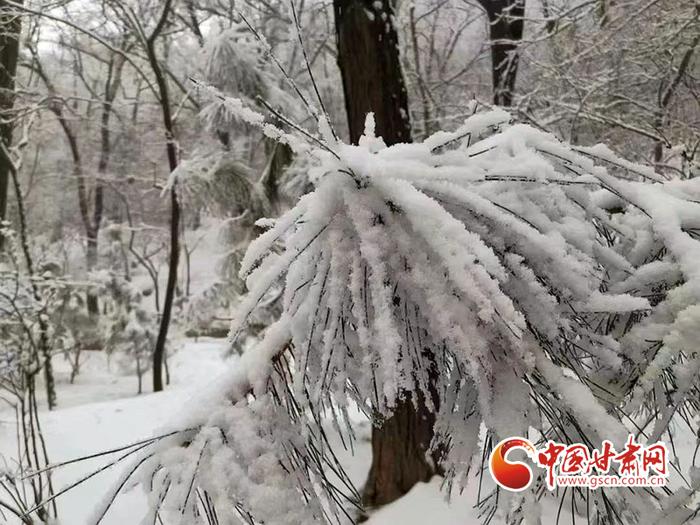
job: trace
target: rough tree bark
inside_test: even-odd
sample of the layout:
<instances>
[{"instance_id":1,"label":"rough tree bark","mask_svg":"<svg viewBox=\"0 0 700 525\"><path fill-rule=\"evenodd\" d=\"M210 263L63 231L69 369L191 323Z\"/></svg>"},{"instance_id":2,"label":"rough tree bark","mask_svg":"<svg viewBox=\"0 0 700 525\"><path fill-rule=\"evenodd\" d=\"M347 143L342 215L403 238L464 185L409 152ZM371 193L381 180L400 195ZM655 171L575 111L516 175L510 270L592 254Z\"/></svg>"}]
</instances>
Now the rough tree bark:
<instances>
[{"instance_id":1,"label":"rough tree bark","mask_svg":"<svg viewBox=\"0 0 700 525\"><path fill-rule=\"evenodd\" d=\"M363 133L366 114L371 111L375 113L377 132L389 144L411 141L407 94L401 69L398 45L398 36L389 18L394 16L392 0L334 0L334 7L338 52L338 62L341 72L351 142L356 142Z\"/></svg>"},{"instance_id":2,"label":"rough tree bark","mask_svg":"<svg viewBox=\"0 0 700 525\"><path fill-rule=\"evenodd\" d=\"M334 0L339 65L342 78L351 142L356 143L364 131L365 115L374 111L377 135L382 137L388 145L411 141L407 94L400 65L397 33L391 22L394 12L392 0ZM404 495L418 482L429 480L435 472L435 468L427 453L433 434L434 416L424 405L421 399L417 399L417 410L410 399L399 402L393 415L372 431L372 444L373 460L363 494L364 503L369 506L386 504Z\"/></svg>"},{"instance_id":3,"label":"rough tree bark","mask_svg":"<svg viewBox=\"0 0 700 525\"><path fill-rule=\"evenodd\" d=\"M15 95L14 89L19 49L19 37L21 30L21 17L8 12L9 7L4 0L0 0L0 139L8 150L12 142L13 126L10 114L13 108ZM8 186L10 175L10 166L9 161L3 154L0 158L0 222L5 220L7 212L8 192ZM0 232L0 253L3 249L4 239Z\"/></svg>"},{"instance_id":4,"label":"rough tree bark","mask_svg":"<svg viewBox=\"0 0 700 525\"><path fill-rule=\"evenodd\" d=\"M165 354L165 347L172 313L172 309L177 281L177 275L179 260L179 239L180 209L177 193L176 182L172 182L169 193L171 206L170 229L170 250L168 276L160 325L153 356L153 392L163 391L163 365ZM174 125L172 117L166 75L160 65L155 48L156 40L166 24L173 0L166 0L159 21L151 34L146 41L146 48L148 60L155 77L160 99L160 103L166 139L166 149L169 167L171 172L177 168L178 162L177 148L174 136Z\"/></svg>"},{"instance_id":5,"label":"rough tree bark","mask_svg":"<svg viewBox=\"0 0 700 525\"><path fill-rule=\"evenodd\" d=\"M512 105L519 59L518 47L523 35L525 4L525 0L478 0L488 16L489 24L489 36L491 43L492 71L493 103L497 105L508 107Z\"/></svg>"}]
</instances>

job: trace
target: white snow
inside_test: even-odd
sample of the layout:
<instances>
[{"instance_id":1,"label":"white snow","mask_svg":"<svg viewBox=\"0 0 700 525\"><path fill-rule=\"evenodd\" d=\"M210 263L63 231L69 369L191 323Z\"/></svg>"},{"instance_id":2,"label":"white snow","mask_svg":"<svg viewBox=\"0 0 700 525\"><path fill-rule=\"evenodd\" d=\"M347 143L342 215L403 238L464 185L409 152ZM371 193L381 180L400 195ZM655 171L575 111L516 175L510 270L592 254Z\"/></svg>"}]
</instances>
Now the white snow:
<instances>
[{"instance_id":1,"label":"white snow","mask_svg":"<svg viewBox=\"0 0 700 525\"><path fill-rule=\"evenodd\" d=\"M69 367L60 357L55 359L58 382L59 407L53 411L41 410L40 416L52 464L123 446L150 437L193 408L203 391L210 389L215 378L235 365L235 360L224 360L226 341L204 338L197 341L189 339L184 342L183 349L171 358L170 366L172 382L164 392L136 395L136 377L118 375L116 367L110 365L102 352L89 352L81 373L73 385L68 383ZM468 490L446 503L445 493L440 491L441 479L436 477L428 483L416 485L407 496L373 513L367 523L371 525L423 524L426 516L430 516L434 523L444 525L476 523L476 478L473 474ZM84 525L125 466L120 464L96 476L58 498L60 524L65 525ZM370 464L369 425L358 412L354 414L358 436L354 456L337 442L335 446L351 480L359 487L364 481ZM140 523L147 510L147 499L140 486L123 492L110 509L102 523L106 525L128 525ZM82 462L57 469L53 479L56 489L64 487L112 460L114 455ZM13 413L4 408L0 413L0 452L5 462L12 464L15 444Z\"/></svg>"},{"instance_id":2,"label":"white snow","mask_svg":"<svg viewBox=\"0 0 700 525\"><path fill-rule=\"evenodd\" d=\"M166 392L136 396L137 382L136 377L119 375L117 367L109 365L103 352L88 352L81 373L74 384L68 384L69 368L61 357L55 358L59 405L55 411L40 410L40 419L47 442L51 463L57 463L122 446L150 437L176 415L201 386L202 381L206 381L221 370L223 365L221 358L222 342L214 340L203 340L189 343L169 361L173 382ZM99 475L62 496L58 500L61 523L68 525L78 525L85 523L96 502L102 499L121 467L117 467ZM118 499L105 524L137 523L138 512L145 512L145 496L137 489ZM0 416L0 451L5 461L11 464L14 460L15 440L14 413L3 407ZM106 457L57 469L54 479L55 488L59 488L75 481L83 475L108 462ZM147 376L146 387L150 387Z\"/></svg>"}]
</instances>

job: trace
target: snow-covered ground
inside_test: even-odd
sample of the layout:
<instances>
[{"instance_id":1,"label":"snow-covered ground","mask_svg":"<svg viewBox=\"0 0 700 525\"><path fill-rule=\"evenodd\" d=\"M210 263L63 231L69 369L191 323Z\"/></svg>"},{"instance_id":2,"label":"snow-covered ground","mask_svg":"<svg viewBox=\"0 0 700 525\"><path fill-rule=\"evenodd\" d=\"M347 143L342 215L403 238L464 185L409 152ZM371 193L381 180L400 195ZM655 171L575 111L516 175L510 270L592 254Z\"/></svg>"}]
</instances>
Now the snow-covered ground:
<instances>
[{"instance_id":1,"label":"snow-covered ground","mask_svg":"<svg viewBox=\"0 0 700 525\"><path fill-rule=\"evenodd\" d=\"M229 369L223 356L224 345L221 340L201 338L185 340L180 351L170 358L171 385L162 393L150 393L150 373L144 377L144 394L137 395L137 377L122 375L115 363L109 363L102 352L87 352L81 372L73 385L69 383L69 365L59 357L54 359L58 385L59 408L53 411L42 410L40 416L52 464L123 446L150 437L183 414L219 375ZM476 467L463 494L454 493L449 504L440 489L441 479L436 477L428 483L418 484L404 497L390 505L373 511L366 523L370 525L424 525L428 520L435 525L477 525L483 521L476 504L479 479ZM124 466L120 464L100 473L62 495L57 501L62 525L86 525L96 505L112 486ZM371 460L369 424L358 415L356 431L358 438L353 455L338 443L335 449L351 480L360 488L365 479ZM103 521L104 525L139 525L146 509L146 498L139 487L132 487L120 495ZM61 467L54 474L54 488L59 491L109 462L115 456L106 456ZM0 453L5 462L12 464L16 455L14 414L3 408L0 412ZM556 499L543 500L543 525L555 525L559 513L559 523L572 523L571 514L565 508L559 511ZM686 442L679 443L684 462L694 449L691 435ZM491 525L499 525L504 521L495 516ZM488 476L484 476L482 482L492 486ZM585 523L585 517L579 517L573 523Z\"/></svg>"},{"instance_id":2,"label":"snow-covered ground","mask_svg":"<svg viewBox=\"0 0 700 525\"><path fill-rule=\"evenodd\" d=\"M51 461L56 463L121 446L149 437L179 414L193 397L202 392L217 374L225 370L222 341L212 339L186 340L183 348L170 359L171 383L165 392L137 395L136 377L119 375L114 365L110 366L102 352L87 353L81 373L73 384L69 384L69 368L60 357L55 359L58 383L59 408L50 412L42 409L41 418ZM417 485L405 498L372 513L368 523L372 525L423 525L427 519L437 525L468 525L478 523L477 511L473 508L476 499L475 490L468 489L461 495L454 496L450 504L445 503L445 494L440 491L440 480L436 478L429 483ZM62 525L81 525L87 523L92 510L112 485L123 466L119 465L97 475L64 494L57 500ZM146 500L139 487L125 492L117 500L102 523L106 525L139 525L145 509ZM354 456L338 447L340 458L354 483L360 487L370 465L369 427L365 421L358 424L358 441ZM55 488L60 490L108 462L110 458L103 457L58 468L54 476ZM15 448L15 428L11 412L4 410L0 412L0 451L6 461L12 462ZM150 374L144 378L144 388L150 388Z\"/></svg>"}]
</instances>

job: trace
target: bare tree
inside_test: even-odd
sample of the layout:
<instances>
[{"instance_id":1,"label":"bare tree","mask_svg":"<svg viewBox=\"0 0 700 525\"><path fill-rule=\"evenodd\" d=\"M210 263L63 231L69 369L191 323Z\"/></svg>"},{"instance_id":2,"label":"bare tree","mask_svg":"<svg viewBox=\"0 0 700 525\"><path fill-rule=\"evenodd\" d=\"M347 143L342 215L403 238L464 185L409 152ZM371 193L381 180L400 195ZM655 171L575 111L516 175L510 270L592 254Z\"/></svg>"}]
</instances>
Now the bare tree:
<instances>
[{"instance_id":1,"label":"bare tree","mask_svg":"<svg viewBox=\"0 0 700 525\"><path fill-rule=\"evenodd\" d=\"M177 284L177 275L179 260L180 207L177 194L177 181L173 181L169 189L169 193L171 209L170 222L170 250L168 275L160 325L153 356L153 390L157 392L163 390L163 365L169 325L171 320L174 297ZM146 50L149 63L154 73L160 97L159 99L166 139L166 149L169 168L172 173L178 166L178 157L166 75L161 67L156 50L156 42L166 24L171 8L172 0L166 0L159 18L155 27L145 41ZM144 34L142 28L139 33Z\"/></svg>"},{"instance_id":2,"label":"bare tree","mask_svg":"<svg viewBox=\"0 0 700 525\"><path fill-rule=\"evenodd\" d=\"M608 0L604 2L574 2L550 3L544 21L527 21L534 26L519 48L522 74L518 107L520 114L572 141L604 141L613 149L629 157L651 163L668 176L692 177L700 142L697 116L700 98L697 79L697 62L700 28L700 9L694 0L663 0L647 3L636 0Z\"/></svg>"},{"instance_id":3,"label":"bare tree","mask_svg":"<svg viewBox=\"0 0 700 525\"><path fill-rule=\"evenodd\" d=\"M90 189L85 172L84 159L81 149L79 134L65 114L66 100L60 93L43 65L38 52L31 44L27 46L33 57L33 67L46 86L49 96L49 109L56 117L68 143L73 165L73 174L76 182L78 203L86 238L86 257L88 273L96 268L98 260L98 240L103 217L104 205L104 179L107 173L111 150L110 129L110 120L113 111L112 107L121 83L122 70L125 63L124 56L112 53L107 62L107 73L105 81L104 93L101 97L93 91L95 97L101 100L100 125L100 151L96 176ZM99 308L97 296L89 290L87 296L87 311L93 318L99 316ZM79 73L85 85L92 91L87 80ZM76 63L81 63L80 58L76 58Z\"/></svg>"},{"instance_id":4,"label":"bare tree","mask_svg":"<svg viewBox=\"0 0 700 525\"><path fill-rule=\"evenodd\" d=\"M700 33L698 33L685 51L679 64L671 79L661 83L659 90L658 105L658 109L655 123L656 129L661 130L665 127L668 110L677 89L688 73L688 70L692 63L693 57L700 42ZM654 163L658 165L662 162L663 156L664 140L657 140L654 146ZM698 11L700 14L700 5L698 5Z\"/></svg>"}]
</instances>

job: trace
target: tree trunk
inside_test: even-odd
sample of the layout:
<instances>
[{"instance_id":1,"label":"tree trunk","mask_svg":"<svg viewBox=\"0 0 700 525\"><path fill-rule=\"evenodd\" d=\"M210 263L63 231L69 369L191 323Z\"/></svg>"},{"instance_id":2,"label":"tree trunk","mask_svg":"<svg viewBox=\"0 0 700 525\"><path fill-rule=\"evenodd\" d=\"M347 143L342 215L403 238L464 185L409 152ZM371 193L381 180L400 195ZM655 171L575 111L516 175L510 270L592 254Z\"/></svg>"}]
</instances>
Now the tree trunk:
<instances>
[{"instance_id":1,"label":"tree trunk","mask_svg":"<svg viewBox=\"0 0 700 525\"><path fill-rule=\"evenodd\" d=\"M418 482L427 482L436 472L433 462L426 456L432 438L435 416L420 402L418 411L410 400L402 400L397 406L392 416L385 421L380 428L374 428L372 435L372 463L363 492L363 500L366 505L374 506L389 503L403 496Z\"/></svg>"},{"instance_id":2,"label":"tree trunk","mask_svg":"<svg viewBox=\"0 0 700 525\"><path fill-rule=\"evenodd\" d=\"M525 0L479 0L488 17L491 44L493 100L494 104L507 107L512 105L519 59L518 47L523 35L525 4Z\"/></svg>"},{"instance_id":3,"label":"tree trunk","mask_svg":"<svg viewBox=\"0 0 700 525\"><path fill-rule=\"evenodd\" d=\"M0 138L9 151L12 141L13 125L11 121L11 113L14 103L15 94L14 89L19 49L19 37L21 29L21 20L19 16L8 15L6 11L8 7L5 1L0 0L0 50ZM0 222L4 221L7 213L8 193L8 187L10 175L10 169L9 160L0 155ZM3 249L4 239L0 232L0 253Z\"/></svg>"},{"instance_id":4,"label":"tree trunk","mask_svg":"<svg viewBox=\"0 0 700 525\"><path fill-rule=\"evenodd\" d=\"M356 144L363 132L366 114L374 111L377 133L388 145L411 141L407 94L400 65L397 33L391 22L394 16L393 3L389 0L334 0L339 65L342 78L351 141ZM392 502L406 493L418 482L427 481L436 471L427 454L433 433L434 416L425 406L421 399L417 399L417 409L409 398L398 402L394 414L372 432L373 460L364 490L364 503L369 506L383 505Z\"/></svg>"},{"instance_id":5,"label":"tree trunk","mask_svg":"<svg viewBox=\"0 0 700 525\"><path fill-rule=\"evenodd\" d=\"M170 248L168 274L163 308L160 325L153 356L153 392L163 391L163 363L176 286L179 260L179 239L180 207L177 194L176 181L171 184L170 193L171 214L170 221ZM170 172L174 171L178 165L177 147L175 142L173 121L171 111L167 81L156 54L155 45L157 39L165 25L172 5L172 0L166 0L159 21L146 43L146 49L149 62L155 76L160 98L160 103L166 139L166 150Z\"/></svg>"},{"instance_id":6,"label":"tree trunk","mask_svg":"<svg viewBox=\"0 0 700 525\"><path fill-rule=\"evenodd\" d=\"M351 142L356 143L363 133L366 114L373 111L375 115L377 135L381 135L387 144L410 142L411 138L407 94L401 69L398 47L398 36L391 22L394 13L392 0L334 0L338 55L338 63L341 73Z\"/></svg>"},{"instance_id":7,"label":"tree trunk","mask_svg":"<svg viewBox=\"0 0 700 525\"><path fill-rule=\"evenodd\" d=\"M87 244L86 259L87 271L91 272L96 268L98 260L98 230L90 228L87 235ZM98 297L95 290L89 287L86 292L86 303L88 315L95 321L99 316L99 310ZM91 346L95 341L90 341Z\"/></svg>"}]
</instances>

